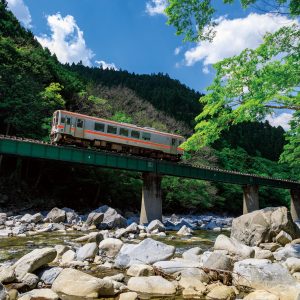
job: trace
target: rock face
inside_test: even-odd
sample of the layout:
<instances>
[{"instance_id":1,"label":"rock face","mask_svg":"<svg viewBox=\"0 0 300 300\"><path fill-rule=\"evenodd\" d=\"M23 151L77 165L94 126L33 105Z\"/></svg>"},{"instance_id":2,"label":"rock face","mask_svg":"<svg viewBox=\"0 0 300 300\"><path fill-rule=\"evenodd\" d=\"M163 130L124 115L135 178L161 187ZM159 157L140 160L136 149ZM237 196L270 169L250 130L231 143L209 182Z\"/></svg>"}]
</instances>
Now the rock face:
<instances>
[{"instance_id":1,"label":"rock face","mask_svg":"<svg viewBox=\"0 0 300 300\"><path fill-rule=\"evenodd\" d=\"M232 225L231 237L233 237L238 240L250 246L255 246L261 243L272 242L273 240L282 230L288 234L294 239L300 237L300 232L296 224L292 220L291 216L286 207L275 207L273 208L267 208L259 210L246 214L234 219Z\"/></svg>"},{"instance_id":2,"label":"rock face","mask_svg":"<svg viewBox=\"0 0 300 300\"><path fill-rule=\"evenodd\" d=\"M67 268L63 270L55 280L52 286L52 290L60 295L60 294L77 297L90 298L96 298L100 296L110 296L114 295L114 289L112 281L100 279L74 269Z\"/></svg>"},{"instance_id":3,"label":"rock face","mask_svg":"<svg viewBox=\"0 0 300 300\"><path fill-rule=\"evenodd\" d=\"M247 259L242 261L237 262L234 264L233 277L236 283L257 289L267 290L274 294L279 295L285 290L289 290L285 299L298 299L300 296L300 286L288 271L288 270L278 263L272 263L268 260L264 259Z\"/></svg>"},{"instance_id":4,"label":"rock face","mask_svg":"<svg viewBox=\"0 0 300 300\"><path fill-rule=\"evenodd\" d=\"M119 252L123 245L123 243L121 240L113 238L108 238L100 242L99 247L100 253L110 258L112 258L116 256Z\"/></svg>"},{"instance_id":5,"label":"rock face","mask_svg":"<svg viewBox=\"0 0 300 300\"><path fill-rule=\"evenodd\" d=\"M128 267L134 264L152 264L158 261L166 260L170 258L174 255L175 251L175 246L170 246L158 241L156 241L150 238L147 238L141 242L137 245L124 245L121 249L117 257L116 256L115 266L121 268Z\"/></svg>"},{"instance_id":6,"label":"rock face","mask_svg":"<svg viewBox=\"0 0 300 300\"><path fill-rule=\"evenodd\" d=\"M104 214L102 213L93 212L89 214L87 218L86 223L89 226L93 225L97 225L99 224L103 221L104 217Z\"/></svg>"},{"instance_id":7,"label":"rock face","mask_svg":"<svg viewBox=\"0 0 300 300\"><path fill-rule=\"evenodd\" d=\"M127 226L127 222L126 219L119 214L118 214L116 210L106 205L100 207L94 211L92 212L99 213L103 213L104 215L104 217L101 226L105 228L103 229L110 228L108 229L115 228L120 228L125 227Z\"/></svg>"},{"instance_id":8,"label":"rock face","mask_svg":"<svg viewBox=\"0 0 300 300\"><path fill-rule=\"evenodd\" d=\"M135 292L146 295L157 296L171 296L175 294L176 292L176 287L173 283L168 281L162 277L160 276L152 276L148 277L133 277L129 279L128 284L128 289Z\"/></svg>"},{"instance_id":9,"label":"rock face","mask_svg":"<svg viewBox=\"0 0 300 300\"><path fill-rule=\"evenodd\" d=\"M66 212L63 210L55 207L47 214L46 219L47 220L51 222L56 223L64 222L66 218Z\"/></svg>"},{"instance_id":10,"label":"rock face","mask_svg":"<svg viewBox=\"0 0 300 300\"><path fill-rule=\"evenodd\" d=\"M88 243L83 246L80 248L78 250L76 254L76 260L83 261L87 259L94 259L98 251L98 246L96 242L91 242L93 243Z\"/></svg>"},{"instance_id":11,"label":"rock face","mask_svg":"<svg viewBox=\"0 0 300 300\"><path fill-rule=\"evenodd\" d=\"M14 264L15 272L17 279L22 279L26 274L27 273L31 273L33 272L44 265L48 264L54 260L57 254L56 250L53 248L44 248L42 249L36 249L22 257Z\"/></svg>"},{"instance_id":12,"label":"rock face","mask_svg":"<svg viewBox=\"0 0 300 300\"><path fill-rule=\"evenodd\" d=\"M250 247L245 245L237 240L233 238L228 238L227 236L220 234L217 238L214 245L214 249L217 250L224 250L228 251L229 254L237 256L243 258L253 258L255 254L255 250Z\"/></svg>"}]
</instances>

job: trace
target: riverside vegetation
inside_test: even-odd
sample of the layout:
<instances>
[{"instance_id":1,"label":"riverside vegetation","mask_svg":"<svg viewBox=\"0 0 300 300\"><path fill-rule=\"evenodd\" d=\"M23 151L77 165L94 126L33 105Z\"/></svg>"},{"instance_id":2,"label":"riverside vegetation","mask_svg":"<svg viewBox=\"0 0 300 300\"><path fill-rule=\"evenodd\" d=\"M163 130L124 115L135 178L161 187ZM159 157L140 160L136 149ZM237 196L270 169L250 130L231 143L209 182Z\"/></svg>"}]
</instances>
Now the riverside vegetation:
<instances>
[{"instance_id":1,"label":"riverside vegetation","mask_svg":"<svg viewBox=\"0 0 300 300\"><path fill-rule=\"evenodd\" d=\"M78 215L74 210L54 208L45 215L40 213L10 216L4 213L0 214L1 255L0 280L0 299L7 300L19 299L23 300L96 299L191 299L207 299L230 300L238 299L253 300L294 300L300 298L300 229L292 220L288 211L285 207L268 208L253 212L234 219L221 217L203 216L181 218L175 215L163 218L163 223L156 219L146 226L137 224L138 216L131 213L126 219L114 209L103 205L86 215ZM212 240L199 238L199 229L210 231ZM25 252L19 252L15 246L18 240L26 241ZM4 258L5 252L14 252L13 259ZM4 247L6 242L10 247Z\"/></svg>"}]
</instances>

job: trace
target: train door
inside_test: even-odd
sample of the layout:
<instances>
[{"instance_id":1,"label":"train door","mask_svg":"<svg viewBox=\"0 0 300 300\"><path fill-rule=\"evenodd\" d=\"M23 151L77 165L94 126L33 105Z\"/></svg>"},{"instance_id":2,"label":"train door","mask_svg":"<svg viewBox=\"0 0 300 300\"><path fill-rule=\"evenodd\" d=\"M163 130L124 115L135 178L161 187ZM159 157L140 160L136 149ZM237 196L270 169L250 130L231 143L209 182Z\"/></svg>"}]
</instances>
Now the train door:
<instances>
[{"instance_id":1,"label":"train door","mask_svg":"<svg viewBox=\"0 0 300 300\"><path fill-rule=\"evenodd\" d=\"M171 143L170 147L171 145L170 151L171 149L171 154L176 154L177 152L177 140L174 138L170 138L171 142Z\"/></svg>"},{"instance_id":2,"label":"train door","mask_svg":"<svg viewBox=\"0 0 300 300\"><path fill-rule=\"evenodd\" d=\"M73 125L72 121L72 117L68 116L66 116L65 121L65 127L64 132L69 135L72 135L72 125Z\"/></svg>"},{"instance_id":3,"label":"train door","mask_svg":"<svg viewBox=\"0 0 300 300\"><path fill-rule=\"evenodd\" d=\"M75 129L75 137L82 138L84 137L84 119L78 118L76 118Z\"/></svg>"}]
</instances>

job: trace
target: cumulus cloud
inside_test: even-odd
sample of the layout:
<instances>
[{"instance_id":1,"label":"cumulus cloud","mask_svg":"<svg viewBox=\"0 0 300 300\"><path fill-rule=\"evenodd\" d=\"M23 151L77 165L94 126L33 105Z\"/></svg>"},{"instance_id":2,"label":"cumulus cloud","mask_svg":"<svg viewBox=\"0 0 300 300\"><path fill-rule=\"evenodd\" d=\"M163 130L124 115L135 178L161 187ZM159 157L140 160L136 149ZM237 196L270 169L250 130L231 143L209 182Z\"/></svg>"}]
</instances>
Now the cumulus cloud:
<instances>
[{"instance_id":1,"label":"cumulus cloud","mask_svg":"<svg viewBox=\"0 0 300 300\"><path fill-rule=\"evenodd\" d=\"M31 28L31 22L32 20L30 12L28 8L24 3L23 0L7 0L9 10L13 11L12 12L23 25L28 28Z\"/></svg>"},{"instance_id":2,"label":"cumulus cloud","mask_svg":"<svg viewBox=\"0 0 300 300\"><path fill-rule=\"evenodd\" d=\"M166 8L168 4L168 0L151 0L146 3L146 12L151 16L157 15L160 14L165 14L164 11Z\"/></svg>"},{"instance_id":3,"label":"cumulus cloud","mask_svg":"<svg viewBox=\"0 0 300 300\"><path fill-rule=\"evenodd\" d=\"M290 128L289 122L290 122L292 118L292 114L290 113L282 113L278 115L273 114L266 117L266 121L267 119L271 125L276 127L280 126L283 127L284 130L289 130Z\"/></svg>"},{"instance_id":4,"label":"cumulus cloud","mask_svg":"<svg viewBox=\"0 0 300 300\"><path fill-rule=\"evenodd\" d=\"M101 68L105 70L106 69L108 69L118 71L118 69L114 63L106 63L106 62L102 60L100 61L96 60L95 63L98 64L99 68Z\"/></svg>"},{"instance_id":5,"label":"cumulus cloud","mask_svg":"<svg viewBox=\"0 0 300 300\"><path fill-rule=\"evenodd\" d=\"M255 48L262 43L264 34L268 32L274 32L283 26L292 25L293 22L286 17L285 16L265 14L261 14L251 13L246 18L228 19L223 17L218 20L218 24L215 29L216 30L216 34L212 42L204 41L199 42L197 46L185 52L185 65L190 66L194 65L197 61L203 61L204 66L215 63L225 58L233 56L239 53L246 48Z\"/></svg>"},{"instance_id":6,"label":"cumulus cloud","mask_svg":"<svg viewBox=\"0 0 300 300\"><path fill-rule=\"evenodd\" d=\"M63 17L58 12L57 14L48 16L47 21L51 31L51 36L46 35L37 37L37 39L43 47L47 47L53 55L55 53L59 61L63 63L77 63L81 61L85 65L90 66L92 65L91 60L94 55L92 51L87 46L84 38L83 33L78 26L73 16L69 15Z\"/></svg>"}]
</instances>

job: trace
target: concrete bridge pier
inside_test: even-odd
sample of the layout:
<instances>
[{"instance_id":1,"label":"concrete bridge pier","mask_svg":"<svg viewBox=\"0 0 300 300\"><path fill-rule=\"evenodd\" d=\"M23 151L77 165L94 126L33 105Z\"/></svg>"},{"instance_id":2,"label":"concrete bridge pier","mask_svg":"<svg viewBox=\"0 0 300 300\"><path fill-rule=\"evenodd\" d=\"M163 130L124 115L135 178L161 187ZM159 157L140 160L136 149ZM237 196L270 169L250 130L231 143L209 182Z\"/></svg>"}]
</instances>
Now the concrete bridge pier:
<instances>
[{"instance_id":1,"label":"concrete bridge pier","mask_svg":"<svg viewBox=\"0 0 300 300\"><path fill-rule=\"evenodd\" d=\"M258 185L246 185L244 186L243 187L243 214L246 214L259 209L259 202L258 189L259 189Z\"/></svg>"},{"instance_id":2,"label":"concrete bridge pier","mask_svg":"<svg viewBox=\"0 0 300 300\"><path fill-rule=\"evenodd\" d=\"M290 191L291 199L290 210L293 221L296 221L300 219L300 189L291 189Z\"/></svg>"},{"instance_id":3,"label":"concrete bridge pier","mask_svg":"<svg viewBox=\"0 0 300 300\"><path fill-rule=\"evenodd\" d=\"M162 220L162 209L161 184L162 176L158 175L154 173L143 173L143 182L142 199L140 219L140 224L146 224L150 222L155 219Z\"/></svg>"}]
</instances>

